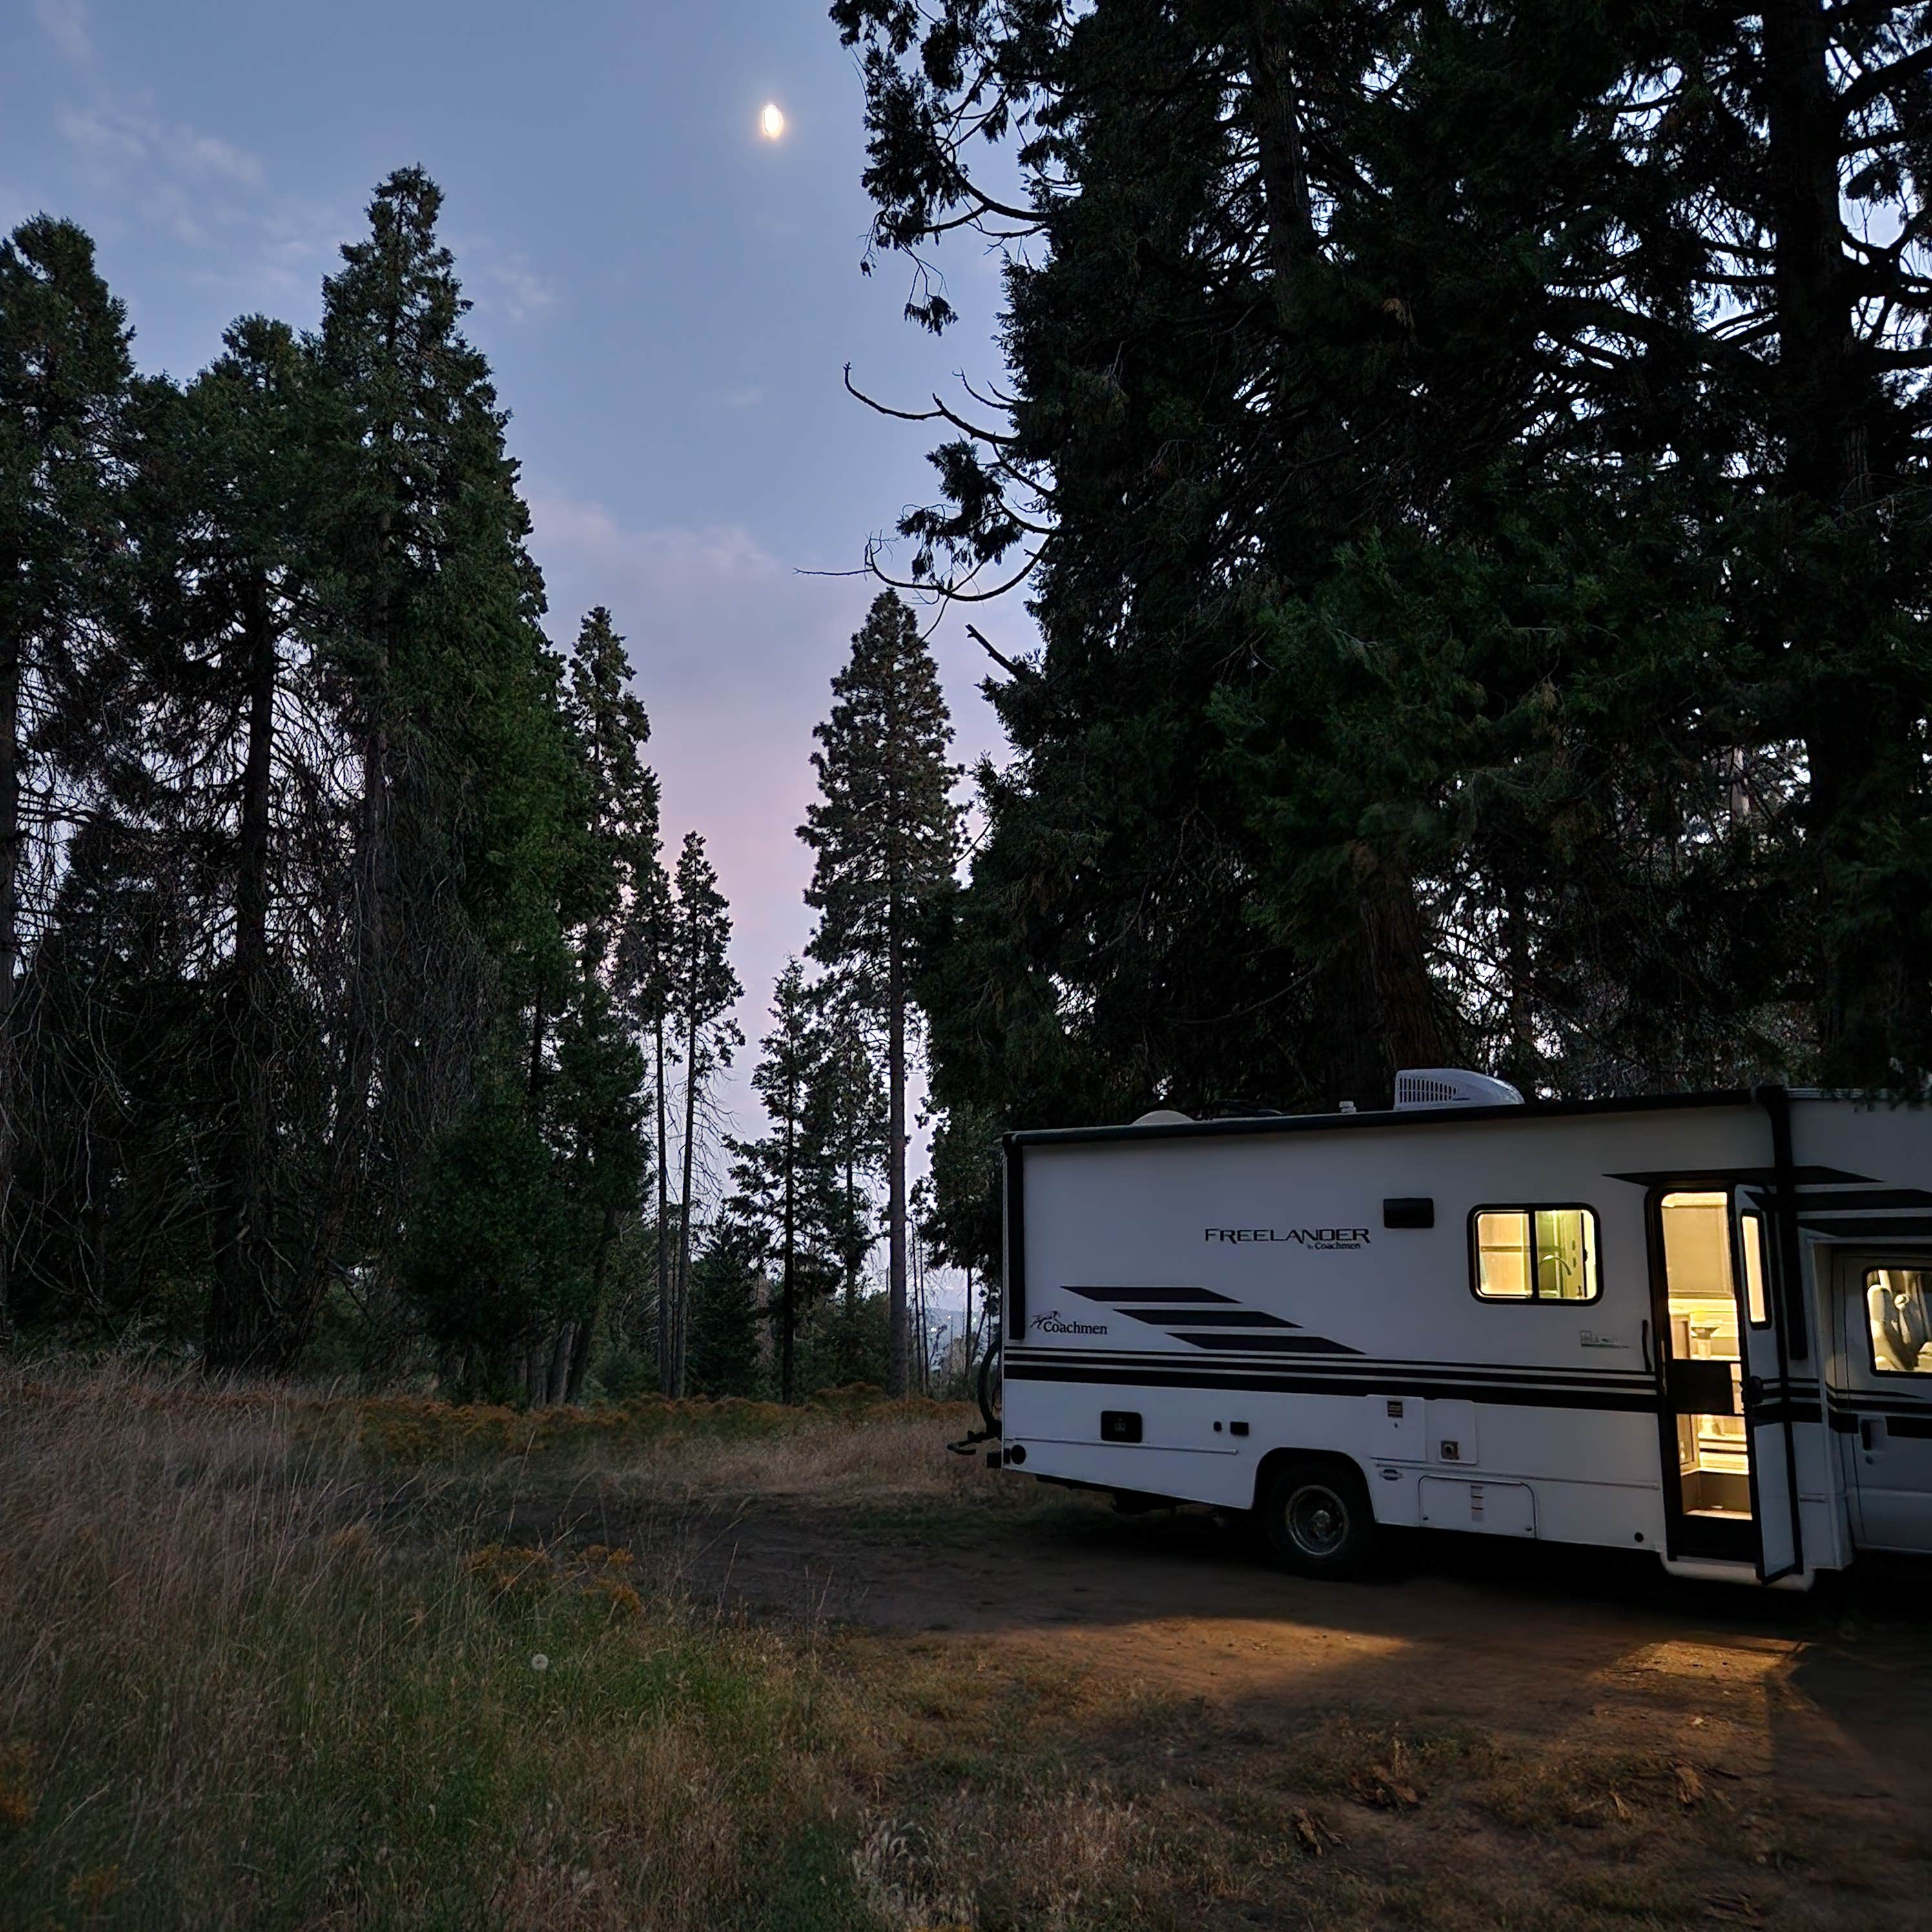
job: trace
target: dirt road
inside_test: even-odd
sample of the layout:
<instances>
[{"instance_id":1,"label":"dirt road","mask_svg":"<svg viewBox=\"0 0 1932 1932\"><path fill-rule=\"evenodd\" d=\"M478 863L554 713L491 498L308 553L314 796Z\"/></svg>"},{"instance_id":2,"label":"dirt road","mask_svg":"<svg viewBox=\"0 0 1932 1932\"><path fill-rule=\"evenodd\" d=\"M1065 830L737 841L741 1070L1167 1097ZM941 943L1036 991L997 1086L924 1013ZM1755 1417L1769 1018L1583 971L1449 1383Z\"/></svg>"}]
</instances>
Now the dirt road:
<instances>
[{"instance_id":1,"label":"dirt road","mask_svg":"<svg viewBox=\"0 0 1932 1932\"><path fill-rule=\"evenodd\" d=\"M1462 1906L1442 1923L1564 1924L1559 1897L1653 1925L1714 1921L1836 1928L1932 1925L1932 1568L1871 1564L1805 1595L1673 1582L1648 1558L1465 1538L1412 1536L1396 1541L1371 1581L1317 1584L1282 1576L1258 1560L1244 1539L1193 1512L1118 1517L1101 1501L1047 1493L1017 1507L976 1484L950 1499L758 1496L611 1518L605 1498L573 1523L551 1512L528 1530L626 1541L718 1609L841 1634L866 1657L970 1676L1042 1712L1060 1750L1171 1807L1184 1789L1240 1857L1253 1852L1256 1818L1342 1832L1351 1869L1396 1888L1456 1886ZM955 1709L941 1697L920 1748L938 1748Z\"/></svg>"},{"instance_id":2,"label":"dirt road","mask_svg":"<svg viewBox=\"0 0 1932 1932\"><path fill-rule=\"evenodd\" d=\"M1276 1574L1204 1517L1184 1514L1123 1520L1076 1505L997 1533L956 1542L821 1507L763 1504L694 1517L682 1528L689 1574L726 1599L784 1615L988 1639L1262 1715L1334 1707L1392 1717L1460 1719L1546 1734L1604 1724L1658 1736L1696 1729L1700 1758L1719 1754L1736 1770L1768 1771L1771 1762L1844 1794L1932 1799L1932 1568L1872 1566L1862 1576L1831 1580L1810 1596L1684 1585L1664 1576L1652 1559L1454 1539L1416 1539L1399 1546L1372 1582L1315 1584Z\"/></svg>"}]
</instances>

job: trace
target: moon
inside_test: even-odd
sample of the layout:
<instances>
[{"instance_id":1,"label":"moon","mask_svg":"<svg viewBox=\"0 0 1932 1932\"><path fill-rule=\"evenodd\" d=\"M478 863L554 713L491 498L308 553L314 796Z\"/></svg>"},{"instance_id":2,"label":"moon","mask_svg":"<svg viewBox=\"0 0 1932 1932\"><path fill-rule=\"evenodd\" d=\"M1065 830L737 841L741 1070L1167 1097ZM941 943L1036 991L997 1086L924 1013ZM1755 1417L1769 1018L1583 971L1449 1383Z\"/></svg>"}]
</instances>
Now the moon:
<instances>
[{"instance_id":1,"label":"moon","mask_svg":"<svg viewBox=\"0 0 1932 1932\"><path fill-rule=\"evenodd\" d=\"M760 116L760 130L764 138L775 142L784 134L787 117L776 104L768 103L764 106Z\"/></svg>"}]
</instances>

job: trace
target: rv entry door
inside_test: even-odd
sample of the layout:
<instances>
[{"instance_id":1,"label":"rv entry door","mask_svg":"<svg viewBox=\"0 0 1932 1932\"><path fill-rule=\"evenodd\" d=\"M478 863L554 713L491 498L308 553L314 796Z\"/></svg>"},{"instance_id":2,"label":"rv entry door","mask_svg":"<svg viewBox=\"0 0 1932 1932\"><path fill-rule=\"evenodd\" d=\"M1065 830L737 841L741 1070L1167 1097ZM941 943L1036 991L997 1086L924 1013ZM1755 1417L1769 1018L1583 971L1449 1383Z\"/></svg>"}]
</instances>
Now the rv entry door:
<instances>
[{"instance_id":1,"label":"rv entry door","mask_svg":"<svg viewBox=\"0 0 1932 1932\"><path fill-rule=\"evenodd\" d=\"M1796 1300L1774 1292L1771 1222L1768 1214L1740 1195L1732 1214L1736 1286L1742 1354L1744 1422L1748 1436L1754 1514L1759 1529L1758 1570L1766 1582L1796 1571L1802 1567L1787 1341L1783 1330L1784 1310Z\"/></svg>"},{"instance_id":2,"label":"rv entry door","mask_svg":"<svg viewBox=\"0 0 1932 1932\"><path fill-rule=\"evenodd\" d=\"M1854 1501L1856 1538L1861 1547L1932 1553L1932 1256L1895 1251L1835 1256L1835 1288L1844 1393L1833 1400L1846 1425L1838 1433Z\"/></svg>"},{"instance_id":3,"label":"rv entry door","mask_svg":"<svg viewBox=\"0 0 1932 1932\"><path fill-rule=\"evenodd\" d=\"M1768 1216L1724 1190L1694 1184L1660 1190L1652 1196L1653 1306L1660 1363L1664 1491L1671 1554L1752 1563L1766 1581L1799 1568L1790 1408L1772 1276Z\"/></svg>"}]
</instances>

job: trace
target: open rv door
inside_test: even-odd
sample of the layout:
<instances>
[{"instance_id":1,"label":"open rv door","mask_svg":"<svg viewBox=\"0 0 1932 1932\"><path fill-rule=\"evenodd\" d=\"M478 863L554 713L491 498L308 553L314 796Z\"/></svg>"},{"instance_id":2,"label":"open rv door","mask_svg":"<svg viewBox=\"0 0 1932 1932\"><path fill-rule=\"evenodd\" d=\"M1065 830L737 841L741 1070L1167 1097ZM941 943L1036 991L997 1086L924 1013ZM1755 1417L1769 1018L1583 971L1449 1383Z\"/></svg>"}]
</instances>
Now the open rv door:
<instances>
[{"instance_id":1,"label":"open rv door","mask_svg":"<svg viewBox=\"0 0 1932 1932\"><path fill-rule=\"evenodd\" d=\"M1748 1447L1753 1508L1758 1532L1757 1569L1762 1582L1770 1582L1802 1570L1788 1338L1784 1324L1802 1304L1794 1282L1782 1294L1774 1292L1786 1269L1774 1267L1772 1216L1766 1209L1740 1191L1733 1216L1742 1362L1742 1406ZM1786 1268L1796 1265L1795 1240L1786 1244L1792 1253Z\"/></svg>"}]
</instances>

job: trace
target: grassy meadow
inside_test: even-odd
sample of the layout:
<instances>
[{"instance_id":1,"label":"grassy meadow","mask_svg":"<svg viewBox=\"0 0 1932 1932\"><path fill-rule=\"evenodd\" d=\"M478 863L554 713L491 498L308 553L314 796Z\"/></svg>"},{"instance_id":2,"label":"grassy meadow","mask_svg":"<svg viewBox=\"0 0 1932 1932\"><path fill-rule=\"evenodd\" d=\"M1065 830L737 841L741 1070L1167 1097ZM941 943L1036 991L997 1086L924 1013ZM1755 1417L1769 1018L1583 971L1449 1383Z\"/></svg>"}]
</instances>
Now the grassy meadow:
<instances>
[{"instance_id":1,"label":"grassy meadow","mask_svg":"<svg viewBox=\"0 0 1932 1932\"><path fill-rule=\"evenodd\" d=\"M770 1928L779 1931L1229 1926L1628 1927L1710 1922L1846 1926L1892 1922L1838 1888L1874 1868L1765 1820L1668 1748L1636 1744L1540 1750L1479 1725L1394 1726L1331 1708L1275 1735L1143 1678L1102 1668L1075 1630L1044 1648L952 1634L844 1626L811 1614L752 1616L693 1574L675 1529L695 1510L845 1512L912 1540L962 1524L988 1546L1064 1531L1096 1507L986 1475L938 1447L969 1418L938 1405L835 1401L807 1410L656 1402L548 1414L206 1388L107 1373L50 1380L15 1372L0 1387L0 1926L21 1932L83 1928Z\"/></svg>"},{"instance_id":2,"label":"grassy meadow","mask_svg":"<svg viewBox=\"0 0 1932 1932\"><path fill-rule=\"evenodd\" d=\"M928 1834L880 1802L892 1787L909 1680L877 1689L854 1674L826 1632L760 1628L688 1600L675 1566L595 1543L550 1551L502 1540L503 1508L537 1474L565 1489L647 1458L642 1489L671 1502L758 1479L781 1489L943 1487L966 1473L936 1446L965 1416L934 1405L824 1405L801 1416L760 1405L640 1403L578 1414L206 1392L112 1377L51 1384L15 1378L1 1388L0 1924L22 1926L875 1928L933 1922L930 1897L976 1869L995 1835L1016 1868L1050 1840L1056 1877L1013 1892L1013 1910L1060 1923L1120 1844L1123 1814L1073 1780L1028 1798L1022 1834L992 1826L1007 1793L946 1804L949 1872L929 1872Z\"/></svg>"}]
</instances>

